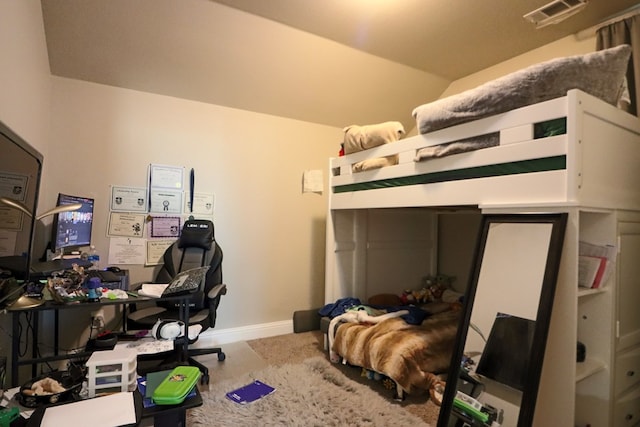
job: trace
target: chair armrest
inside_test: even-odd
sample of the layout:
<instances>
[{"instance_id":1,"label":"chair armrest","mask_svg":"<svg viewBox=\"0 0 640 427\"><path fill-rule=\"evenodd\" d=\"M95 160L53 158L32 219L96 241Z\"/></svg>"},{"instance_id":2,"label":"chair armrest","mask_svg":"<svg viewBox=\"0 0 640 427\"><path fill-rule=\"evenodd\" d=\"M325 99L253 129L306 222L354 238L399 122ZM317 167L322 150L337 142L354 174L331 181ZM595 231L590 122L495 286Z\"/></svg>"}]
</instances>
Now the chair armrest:
<instances>
[{"instance_id":1,"label":"chair armrest","mask_svg":"<svg viewBox=\"0 0 640 427\"><path fill-rule=\"evenodd\" d=\"M214 299L221 295L225 295L227 292L226 284L219 284L215 286L208 292L207 297L210 299Z\"/></svg>"}]
</instances>

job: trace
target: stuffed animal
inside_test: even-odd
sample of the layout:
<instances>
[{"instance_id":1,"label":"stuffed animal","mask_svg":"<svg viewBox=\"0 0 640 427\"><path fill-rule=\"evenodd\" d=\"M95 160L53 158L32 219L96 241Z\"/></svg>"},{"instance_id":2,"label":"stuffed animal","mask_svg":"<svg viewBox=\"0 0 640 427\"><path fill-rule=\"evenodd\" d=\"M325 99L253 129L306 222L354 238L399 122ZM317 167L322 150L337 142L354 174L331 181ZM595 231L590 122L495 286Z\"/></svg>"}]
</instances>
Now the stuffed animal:
<instances>
[{"instance_id":1,"label":"stuffed animal","mask_svg":"<svg viewBox=\"0 0 640 427\"><path fill-rule=\"evenodd\" d=\"M66 389L57 381L49 377L47 377L33 383L30 389L26 389L21 392L25 394L36 396L49 395L66 391Z\"/></svg>"}]
</instances>

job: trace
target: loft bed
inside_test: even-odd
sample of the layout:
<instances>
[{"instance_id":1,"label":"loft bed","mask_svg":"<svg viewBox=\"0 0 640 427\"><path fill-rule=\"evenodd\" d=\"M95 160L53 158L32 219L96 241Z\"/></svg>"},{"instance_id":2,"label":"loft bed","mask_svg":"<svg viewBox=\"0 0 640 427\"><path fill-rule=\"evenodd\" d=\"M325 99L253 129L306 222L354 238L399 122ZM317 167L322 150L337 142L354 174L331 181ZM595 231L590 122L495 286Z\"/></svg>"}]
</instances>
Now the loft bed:
<instances>
[{"instance_id":1,"label":"loft bed","mask_svg":"<svg viewBox=\"0 0 640 427\"><path fill-rule=\"evenodd\" d=\"M608 206L612 200L627 200L624 187L608 193L601 190L616 187L633 173L636 159L628 157L636 151L637 119L600 100L577 89L568 91L565 96L457 126L410 138L346 156L331 159L330 193L330 210L399 207L501 204L562 204L584 202ZM490 147L416 162L419 151L487 134L499 136L499 143ZM376 157L397 155L399 160L397 165L355 173L351 172L351 166L370 157ZM560 131L550 136L537 136L538 130L560 123Z\"/></svg>"},{"instance_id":2,"label":"loft bed","mask_svg":"<svg viewBox=\"0 0 640 427\"><path fill-rule=\"evenodd\" d=\"M613 106L618 100L629 56L628 45L591 54L554 60L530 67L455 96L417 107L413 113L422 134L395 142L332 159L330 163L330 210L395 207L536 203L565 203L590 200L604 187L620 180L619 176L600 173L605 165L621 171L625 163L633 165L627 155L633 143L628 136L606 144L601 138L637 128L637 119ZM367 160L397 155L398 164L354 173L354 166ZM609 203L598 194L596 203Z\"/></svg>"},{"instance_id":3,"label":"loft bed","mask_svg":"<svg viewBox=\"0 0 640 427\"><path fill-rule=\"evenodd\" d=\"M421 134L339 157L330 159L329 198L327 225L325 303L330 304L342 298L355 297L364 300L379 293L399 293L404 289L419 286L421 278L449 263L442 258L460 258L459 271L463 279L470 264L473 251L470 244L458 252L449 245L448 256L438 246L448 246L439 225L440 221L458 224L457 216L461 211L476 223L481 212L499 209L553 210L564 207L587 206L591 208L635 209L640 203L640 192L636 169L640 161L640 123L637 118L614 107L619 96L629 55L629 48L624 46L581 56L564 58L534 66L456 96L418 107L413 112ZM392 356L363 355L356 364L374 370ZM359 348L348 348L352 344L339 342L332 346L346 362ZM381 158L396 158L394 164L368 169L361 166ZM401 357L404 368L414 363ZM409 390L397 383L399 394ZM458 290L463 292L466 281L462 280ZM358 338L350 337L350 343L358 343ZM471 225L471 242L476 238ZM336 340L342 334L338 325ZM328 324L325 320L323 330L327 332Z\"/></svg>"}]
</instances>

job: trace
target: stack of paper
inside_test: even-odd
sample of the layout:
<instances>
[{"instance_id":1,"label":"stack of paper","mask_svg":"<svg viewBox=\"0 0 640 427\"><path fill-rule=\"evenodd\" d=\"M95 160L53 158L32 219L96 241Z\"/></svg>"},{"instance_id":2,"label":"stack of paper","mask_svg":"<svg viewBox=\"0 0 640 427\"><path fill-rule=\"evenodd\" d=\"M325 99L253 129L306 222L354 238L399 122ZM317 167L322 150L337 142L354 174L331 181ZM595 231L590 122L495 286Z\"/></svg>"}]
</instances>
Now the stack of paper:
<instances>
[{"instance_id":1,"label":"stack of paper","mask_svg":"<svg viewBox=\"0 0 640 427\"><path fill-rule=\"evenodd\" d=\"M578 283L579 287L597 289L606 284L615 264L616 254L616 247L611 245L597 245L581 241L579 244Z\"/></svg>"},{"instance_id":2,"label":"stack of paper","mask_svg":"<svg viewBox=\"0 0 640 427\"><path fill-rule=\"evenodd\" d=\"M45 427L53 427L78 425L78 420L86 419L89 413L92 420L86 425L91 425L97 427L109 427L125 425L137 425L138 420L136 419L133 392L122 392L95 398L83 400L63 405L46 407L40 426Z\"/></svg>"},{"instance_id":3,"label":"stack of paper","mask_svg":"<svg viewBox=\"0 0 640 427\"><path fill-rule=\"evenodd\" d=\"M161 297L164 291L168 284L164 284L146 283L147 284L142 284L138 291L138 294L144 296L155 298Z\"/></svg>"}]
</instances>

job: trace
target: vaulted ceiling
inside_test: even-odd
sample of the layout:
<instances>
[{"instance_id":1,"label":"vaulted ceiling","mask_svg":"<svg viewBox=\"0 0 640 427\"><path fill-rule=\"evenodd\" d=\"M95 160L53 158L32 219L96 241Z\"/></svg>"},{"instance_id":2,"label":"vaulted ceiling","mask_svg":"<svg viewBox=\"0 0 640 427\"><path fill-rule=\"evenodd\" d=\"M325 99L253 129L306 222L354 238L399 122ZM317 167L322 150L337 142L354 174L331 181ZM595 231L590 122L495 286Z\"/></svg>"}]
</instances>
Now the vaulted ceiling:
<instances>
[{"instance_id":1,"label":"vaulted ceiling","mask_svg":"<svg viewBox=\"0 0 640 427\"><path fill-rule=\"evenodd\" d=\"M410 112L415 106L437 98L450 82L592 26L638 4L635 0L592 0L582 12L561 23L537 30L521 16L545 4L546 0L209 0L41 0L52 75L172 96L334 126L371 123L388 120L411 121Z\"/></svg>"}]
</instances>

